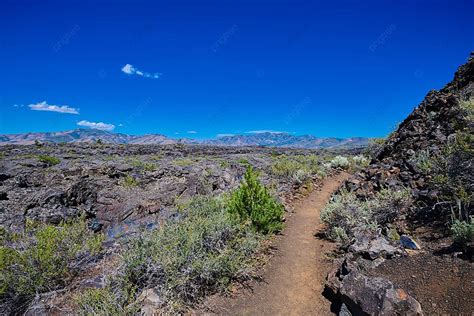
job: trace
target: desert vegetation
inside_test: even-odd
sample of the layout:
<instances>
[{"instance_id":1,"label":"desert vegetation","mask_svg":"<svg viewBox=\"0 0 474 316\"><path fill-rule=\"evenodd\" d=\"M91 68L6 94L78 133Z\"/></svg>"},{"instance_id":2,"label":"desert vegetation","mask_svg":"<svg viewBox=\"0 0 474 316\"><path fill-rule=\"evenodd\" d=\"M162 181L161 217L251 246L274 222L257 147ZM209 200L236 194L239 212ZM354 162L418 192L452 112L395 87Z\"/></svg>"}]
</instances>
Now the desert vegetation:
<instances>
[{"instance_id":1,"label":"desert vegetation","mask_svg":"<svg viewBox=\"0 0 474 316\"><path fill-rule=\"evenodd\" d=\"M343 190L333 197L321 213L321 219L327 225L326 230L326 236L335 241L344 242L348 242L356 235L362 235L367 233L376 234L385 224L389 223L401 214L405 213L412 202L410 190L404 190L396 191L388 189L384 189L377 193L374 197L363 200L358 198L354 193Z\"/></svg>"},{"instance_id":2,"label":"desert vegetation","mask_svg":"<svg viewBox=\"0 0 474 316\"><path fill-rule=\"evenodd\" d=\"M2 302L2 308L5 312L5 304L14 309L18 308L20 313L22 306L36 294L55 290L64 286L79 271L78 267L83 263L94 259L102 248L103 234L93 234L87 227L85 220L82 218L77 220L65 222L58 225L53 225L30 221L26 222L24 230L18 233L0 230L0 298Z\"/></svg>"},{"instance_id":3,"label":"desert vegetation","mask_svg":"<svg viewBox=\"0 0 474 316\"><path fill-rule=\"evenodd\" d=\"M38 158L39 161L47 165L48 166L52 166L56 165L60 163L60 159L59 159L56 157L45 155L39 155Z\"/></svg>"},{"instance_id":4,"label":"desert vegetation","mask_svg":"<svg viewBox=\"0 0 474 316\"><path fill-rule=\"evenodd\" d=\"M87 290L76 297L76 304L82 314L100 314L127 313L133 310L139 294L145 289L152 289L163 300L161 308L170 312L178 312L200 300L206 295L225 290L233 281L244 280L252 277L256 263L255 254L261 247L261 243L269 234L277 232L282 228L283 207L258 180L258 175L252 168L248 167L241 185L228 196L214 197L196 197L185 203L178 206L178 219L167 222L161 227L151 232L145 232L129 240L121 258L118 270L111 278L108 285L102 289Z\"/></svg>"}]
</instances>

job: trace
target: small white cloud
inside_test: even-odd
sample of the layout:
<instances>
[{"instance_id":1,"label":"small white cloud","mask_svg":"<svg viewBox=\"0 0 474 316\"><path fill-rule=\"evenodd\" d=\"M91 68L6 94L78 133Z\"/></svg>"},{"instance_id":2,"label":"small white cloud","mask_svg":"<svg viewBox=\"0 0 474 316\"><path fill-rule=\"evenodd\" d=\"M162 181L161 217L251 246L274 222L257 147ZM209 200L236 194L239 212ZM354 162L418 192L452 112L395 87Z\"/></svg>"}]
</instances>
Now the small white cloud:
<instances>
[{"instance_id":1,"label":"small white cloud","mask_svg":"<svg viewBox=\"0 0 474 316\"><path fill-rule=\"evenodd\" d=\"M13 107L24 107L24 105L22 104L14 104Z\"/></svg>"},{"instance_id":2,"label":"small white cloud","mask_svg":"<svg viewBox=\"0 0 474 316\"><path fill-rule=\"evenodd\" d=\"M70 107L66 105L61 106L55 105L50 105L45 101L42 102L28 105L29 106L31 110L38 111L46 111L62 113L71 114L79 114L79 109Z\"/></svg>"},{"instance_id":3,"label":"small white cloud","mask_svg":"<svg viewBox=\"0 0 474 316\"><path fill-rule=\"evenodd\" d=\"M260 134L264 133L277 134L287 134L289 133L285 131L281 131L265 130L255 130L251 131L247 131L246 133L251 134Z\"/></svg>"},{"instance_id":4,"label":"small white cloud","mask_svg":"<svg viewBox=\"0 0 474 316\"><path fill-rule=\"evenodd\" d=\"M191 130L186 132L189 134L197 134L197 131Z\"/></svg>"},{"instance_id":5,"label":"small white cloud","mask_svg":"<svg viewBox=\"0 0 474 316\"><path fill-rule=\"evenodd\" d=\"M227 137L235 136L235 134L228 134L224 133L223 134L219 134L215 135L218 137L216 138Z\"/></svg>"},{"instance_id":6,"label":"small white cloud","mask_svg":"<svg viewBox=\"0 0 474 316\"><path fill-rule=\"evenodd\" d=\"M134 70L133 66L129 64L127 64L122 68L122 72L123 72L127 74L133 74Z\"/></svg>"},{"instance_id":7,"label":"small white cloud","mask_svg":"<svg viewBox=\"0 0 474 316\"><path fill-rule=\"evenodd\" d=\"M150 73L139 70L132 65L131 64L127 64L120 70L125 73L129 75L137 75L148 78L157 79L161 76L161 73Z\"/></svg>"},{"instance_id":8,"label":"small white cloud","mask_svg":"<svg viewBox=\"0 0 474 316\"><path fill-rule=\"evenodd\" d=\"M95 129L107 131L112 131L115 127L113 124L109 124L101 122L91 122L84 120L78 122L77 125L92 128L90 129Z\"/></svg>"},{"instance_id":9,"label":"small white cloud","mask_svg":"<svg viewBox=\"0 0 474 316\"><path fill-rule=\"evenodd\" d=\"M125 126L121 123L117 125L120 127L122 127Z\"/></svg>"}]
</instances>

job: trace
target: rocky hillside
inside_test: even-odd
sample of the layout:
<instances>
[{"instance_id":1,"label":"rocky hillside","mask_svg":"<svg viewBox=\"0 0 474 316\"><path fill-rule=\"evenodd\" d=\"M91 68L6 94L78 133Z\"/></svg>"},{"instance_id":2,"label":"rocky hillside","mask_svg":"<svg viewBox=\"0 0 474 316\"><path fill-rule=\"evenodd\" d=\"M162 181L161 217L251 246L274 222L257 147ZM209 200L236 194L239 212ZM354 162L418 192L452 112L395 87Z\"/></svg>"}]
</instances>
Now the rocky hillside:
<instances>
[{"instance_id":1,"label":"rocky hillside","mask_svg":"<svg viewBox=\"0 0 474 316\"><path fill-rule=\"evenodd\" d=\"M355 174L333 198L323 213L322 218L327 224L326 236L339 242L344 255L339 259L339 264L327 278L326 290L329 297L340 305L340 314L407 314L411 315L432 314L473 314L474 308L470 298L474 296L472 251L474 240L473 206L474 202L474 125L473 120L474 98L474 56L472 53L466 64L459 67L452 81L439 91L431 91L419 105L381 145L371 147L374 157L367 168Z\"/></svg>"},{"instance_id":2,"label":"rocky hillside","mask_svg":"<svg viewBox=\"0 0 474 316\"><path fill-rule=\"evenodd\" d=\"M470 110L462 107L472 107L474 95L474 56L471 56L468 62L459 68L452 81L439 91L434 90L430 92L416 109L401 123L396 131L391 134L383 145L375 150L374 158L367 169L357 174L348 183L348 187L359 194L367 194L385 187L411 187L415 193L425 197L434 197L437 192L429 192L429 186L427 182L429 176L423 172L421 162L429 152L433 156L442 151L444 147L455 135L457 131L467 128L472 132L473 126L465 112ZM464 171L473 175L472 169Z\"/></svg>"},{"instance_id":3,"label":"rocky hillside","mask_svg":"<svg viewBox=\"0 0 474 316\"><path fill-rule=\"evenodd\" d=\"M366 146L368 142L368 138L320 138L308 135L296 136L285 133L263 133L243 135L226 136L208 140L180 139L169 138L163 135L158 134L136 135L130 135L91 129L78 129L69 131L57 132L35 133L0 135L0 145L11 144L17 144L21 145L34 144L35 141L51 143L62 143L95 142L99 140L105 143L116 144L140 144L144 145L155 144L175 144L179 143L192 144L199 144L219 146L230 146L234 147L243 146L279 147L312 149L329 148L333 149L337 148L342 149L361 148Z\"/></svg>"}]
</instances>

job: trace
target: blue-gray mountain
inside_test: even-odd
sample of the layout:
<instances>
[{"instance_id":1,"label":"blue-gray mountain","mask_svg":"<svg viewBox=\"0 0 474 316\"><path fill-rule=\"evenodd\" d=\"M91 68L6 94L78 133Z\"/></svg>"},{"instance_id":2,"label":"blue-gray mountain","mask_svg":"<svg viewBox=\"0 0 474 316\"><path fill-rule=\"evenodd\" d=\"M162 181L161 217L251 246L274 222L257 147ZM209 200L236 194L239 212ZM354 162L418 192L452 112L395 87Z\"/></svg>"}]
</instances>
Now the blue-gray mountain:
<instances>
[{"instance_id":1,"label":"blue-gray mountain","mask_svg":"<svg viewBox=\"0 0 474 316\"><path fill-rule=\"evenodd\" d=\"M199 140L186 138L180 139L170 138L166 136L158 134L134 135L123 134L91 129L77 129L73 130L58 132L46 132L0 135L0 145L15 144L26 145L36 143L34 141L56 143L93 142L100 140L105 143L124 144L174 144L178 143L193 144L200 144L220 146L254 146L277 147L300 148L310 149L327 148L356 148L365 147L368 143L368 138L359 137L347 138L322 138L309 135L304 135L298 136L285 133L266 133L239 135L220 137L208 140Z\"/></svg>"}]
</instances>

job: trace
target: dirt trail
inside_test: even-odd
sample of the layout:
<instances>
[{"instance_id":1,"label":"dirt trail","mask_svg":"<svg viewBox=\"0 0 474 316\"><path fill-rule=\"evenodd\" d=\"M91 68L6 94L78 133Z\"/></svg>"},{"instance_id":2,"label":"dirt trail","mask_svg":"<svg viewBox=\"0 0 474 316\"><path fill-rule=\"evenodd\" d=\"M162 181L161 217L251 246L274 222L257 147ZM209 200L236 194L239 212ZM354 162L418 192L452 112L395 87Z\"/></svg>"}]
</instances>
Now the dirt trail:
<instances>
[{"instance_id":1,"label":"dirt trail","mask_svg":"<svg viewBox=\"0 0 474 316\"><path fill-rule=\"evenodd\" d=\"M325 315L330 314L330 302L325 299L322 294L325 277L330 267L330 262L324 258L324 254L334 246L330 243L314 237L320 225L319 214L331 195L348 176L344 174L340 174L326 180L321 188L314 191L307 197L295 205L295 211L288 219L282 236L276 243L277 252L269 262L263 277L264 281L252 285L252 290L246 290L235 298L228 299L224 302L220 302L213 307L209 306L214 313L225 315Z\"/></svg>"}]
</instances>

